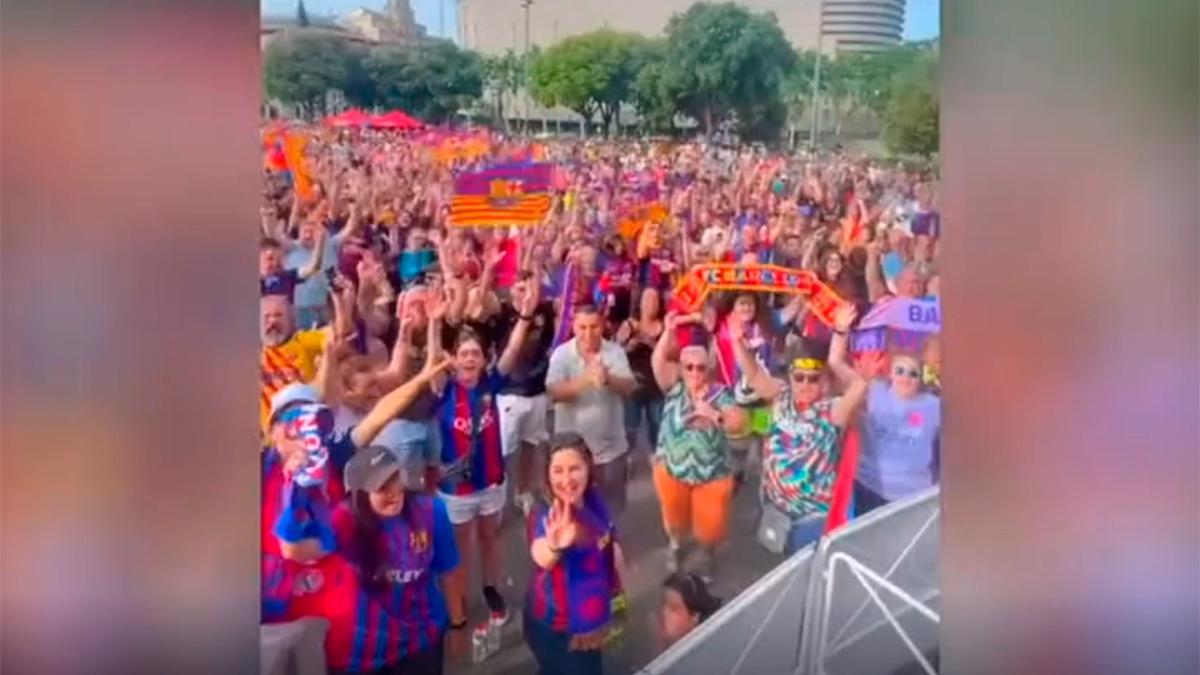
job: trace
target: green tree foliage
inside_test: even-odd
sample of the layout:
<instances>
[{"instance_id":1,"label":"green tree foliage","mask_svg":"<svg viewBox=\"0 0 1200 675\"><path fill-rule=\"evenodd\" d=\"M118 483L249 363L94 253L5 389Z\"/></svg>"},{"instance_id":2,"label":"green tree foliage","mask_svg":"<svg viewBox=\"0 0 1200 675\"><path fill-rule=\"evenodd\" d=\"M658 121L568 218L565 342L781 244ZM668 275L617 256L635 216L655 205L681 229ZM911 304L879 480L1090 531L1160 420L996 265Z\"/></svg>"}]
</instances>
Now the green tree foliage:
<instances>
[{"instance_id":1,"label":"green tree foliage","mask_svg":"<svg viewBox=\"0 0 1200 675\"><path fill-rule=\"evenodd\" d=\"M667 47L660 80L661 96L673 101L678 109L699 121L705 132L711 134L721 122L738 118L740 132L751 137L769 138L777 133L784 118L782 87L787 74L795 65L796 58L773 14L756 14L731 2L716 4L701 2L672 17L667 26Z\"/></svg>"},{"instance_id":2,"label":"green tree foliage","mask_svg":"<svg viewBox=\"0 0 1200 675\"><path fill-rule=\"evenodd\" d=\"M895 77L889 90L889 95L883 118L884 124L884 142L890 151L900 154L915 154L927 157L937 152L939 140L939 125L938 80L939 63L937 51L923 51L909 67Z\"/></svg>"},{"instance_id":3,"label":"green tree foliage","mask_svg":"<svg viewBox=\"0 0 1200 675\"><path fill-rule=\"evenodd\" d=\"M364 50L344 40L318 34L300 32L271 42L264 52L264 90L268 97L292 104L300 104L316 110L323 110L325 93L330 90L341 90L351 102L361 105L369 104L372 87L363 68Z\"/></svg>"},{"instance_id":4,"label":"green tree foliage","mask_svg":"<svg viewBox=\"0 0 1200 675\"><path fill-rule=\"evenodd\" d=\"M599 113L606 134L614 118L619 122L620 105L633 101L635 81L642 63L640 56L645 39L633 34L603 29L568 38L539 53L530 67L531 91L536 100L546 106L560 105L572 110L589 122Z\"/></svg>"},{"instance_id":5,"label":"green tree foliage","mask_svg":"<svg viewBox=\"0 0 1200 675\"><path fill-rule=\"evenodd\" d=\"M497 124L503 124L507 130L507 118L505 114L505 97L515 97L525 85L527 61L524 55L517 54L514 50L510 49L501 54L484 58L484 77L486 88L492 95L494 103L494 116Z\"/></svg>"},{"instance_id":6,"label":"green tree foliage","mask_svg":"<svg viewBox=\"0 0 1200 675\"><path fill-rule=\"evenodd\" d=\"M440 123L481 97L485 71L483 59L477 54L459 48L449 41L437 41L415 47L390 47L376 48L366 60L365 67L374 85L374 104L386 108L399 108L427 121Z\"/></svg>"},{"instance_id":7,"label":"green tree foliage","mask_svg":"<svg viewBox=\"0 0 1200 675\"><path fill-rule=\"evenodd\" d=\"M632 87L631 103L637 110L645 131L672 131L677 110L674 93L667 88L665 57L667 49L666 39L645 40L639 48L637 56L639 65Z\"/></svg>"}]
</instances>

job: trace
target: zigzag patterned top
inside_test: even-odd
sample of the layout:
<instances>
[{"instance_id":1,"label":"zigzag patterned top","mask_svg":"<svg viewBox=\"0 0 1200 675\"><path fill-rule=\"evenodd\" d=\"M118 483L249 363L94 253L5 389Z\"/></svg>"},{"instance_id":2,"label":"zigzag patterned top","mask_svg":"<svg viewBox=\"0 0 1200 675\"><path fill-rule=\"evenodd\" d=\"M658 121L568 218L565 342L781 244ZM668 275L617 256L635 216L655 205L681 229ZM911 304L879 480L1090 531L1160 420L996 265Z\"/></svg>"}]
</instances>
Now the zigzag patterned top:
<instances>
[{"instance_id":1,"label":"zigzag patterned top","mask_svg":"<svg viewBox=\"0 0 1200 675\"><path fill-rule=\"evenodd\" d=\"M830 417L831 411L838 399L834 398L819 401L802 412L797 412L789 385L777 395L773 409L773 423L766 438L763 459L762 496L782 511L796 518L828 513L841 448L841 430L833 424Z\"/></svg>"},{"instance_id":2,"label":"zigzag patterned top","mask_svg":"<svg viewBox=\"0 0 1200 675\"><path fill-rule=\"evenodd\" d=\"M692 484L705 483L725 477L731 473L727 436L720 427L704 422L697 424L694 419L695 409L683 383L678 381L666 394L661 425L657 442L656 457L662 460L669 474L682 482ZM706 392L706 399L718 409L735 404L732 392L723 385L712 384Z\"/></svg>"}]
</instances>

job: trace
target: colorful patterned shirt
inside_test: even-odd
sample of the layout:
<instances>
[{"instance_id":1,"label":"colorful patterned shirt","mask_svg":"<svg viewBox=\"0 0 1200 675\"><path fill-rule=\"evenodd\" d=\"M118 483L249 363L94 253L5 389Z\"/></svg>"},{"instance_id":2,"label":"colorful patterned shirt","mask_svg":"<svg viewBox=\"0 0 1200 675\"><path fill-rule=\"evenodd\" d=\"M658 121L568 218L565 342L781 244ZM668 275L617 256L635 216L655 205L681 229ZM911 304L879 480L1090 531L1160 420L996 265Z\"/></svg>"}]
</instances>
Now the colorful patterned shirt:
<instances>
[{"instance_id":1,"label":"colorful patterned shirt","mask_svg":"<svg viewBox=\"0 0 1200 675\"><path fill-rule=\"evenodd\" d=\"M662 460L668 472L676 479L689 484L706 483L729 475L731 469L729 463L728 438L723 429L705 420L698 422L695 418L695 408L682 382L677 382L666 394L661 425L657 443L656 458ZM726 386L713 384L706 392L706 399L717 409L734 405L733 393Z\"/></svg>"},{"instance_id":2,"label":"colorful patterned shirt","mask_svg":"<svg viewBox=\"0 0 1200 675\"><path fill-rule=\"evenodd\" d=\"M831 411L839 399L825 399L814 404L801 412L796 410L789 384L778 394L773 407L773 423L765 440L762 482L762 497L777 508L796 518L828 513L841 445L841 429L831 421Z\"/></svg>"}]
</instances>

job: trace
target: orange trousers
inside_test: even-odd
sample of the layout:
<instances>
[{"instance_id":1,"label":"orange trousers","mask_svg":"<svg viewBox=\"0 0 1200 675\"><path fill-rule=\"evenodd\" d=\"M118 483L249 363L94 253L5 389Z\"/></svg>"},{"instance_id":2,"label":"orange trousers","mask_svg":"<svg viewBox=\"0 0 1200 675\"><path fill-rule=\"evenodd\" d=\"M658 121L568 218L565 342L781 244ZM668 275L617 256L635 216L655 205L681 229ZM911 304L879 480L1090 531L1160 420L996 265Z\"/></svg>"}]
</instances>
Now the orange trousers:
<instances>
[{"instance_id":1,"label":"orange trousers","mask_svg":"<svg viewBox=\"0 0 1200 675\"><path fill-rule=\"evenodd\" d=\"M677 539L690 531L699 543L706 546L714 546L724 540L728 533L734 478L730 476L704 483L696 484L685 483L672 476L661 461L656 461L653 468L653 480L661 506L663 523L668 535Z\"/></svg>"}]
</instances>

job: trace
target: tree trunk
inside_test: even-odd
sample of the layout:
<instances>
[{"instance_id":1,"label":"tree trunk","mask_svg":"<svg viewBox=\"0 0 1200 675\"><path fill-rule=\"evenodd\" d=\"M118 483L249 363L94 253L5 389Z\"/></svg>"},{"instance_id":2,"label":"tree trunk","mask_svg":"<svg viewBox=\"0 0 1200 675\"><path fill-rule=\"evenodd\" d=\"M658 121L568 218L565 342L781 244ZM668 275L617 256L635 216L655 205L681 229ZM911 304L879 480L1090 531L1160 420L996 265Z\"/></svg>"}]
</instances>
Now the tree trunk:
<instances>
[{"instance_id":1,"label":"tree trunk","mask_svg":"<svg viewBox=\"0 0 1200 675\"><path fill-rule=\"evenodd\" d=\"M712 138L713 114L711 108L706 106L703 113L704 121L705 135L706 141Z\"/></svg>"}]
</instances>

